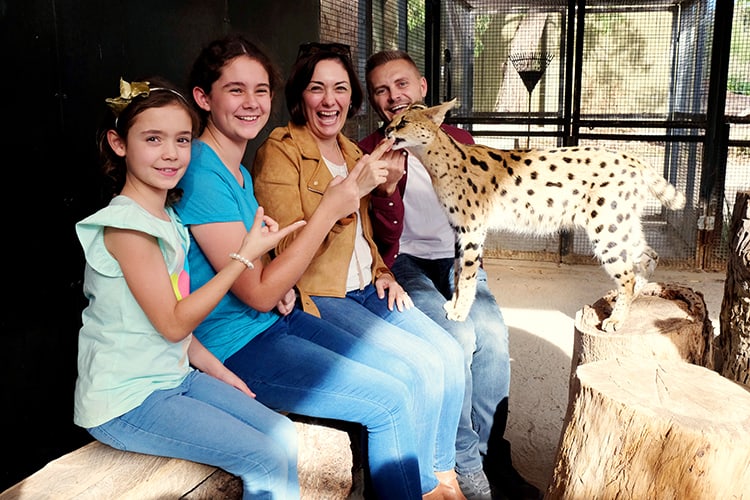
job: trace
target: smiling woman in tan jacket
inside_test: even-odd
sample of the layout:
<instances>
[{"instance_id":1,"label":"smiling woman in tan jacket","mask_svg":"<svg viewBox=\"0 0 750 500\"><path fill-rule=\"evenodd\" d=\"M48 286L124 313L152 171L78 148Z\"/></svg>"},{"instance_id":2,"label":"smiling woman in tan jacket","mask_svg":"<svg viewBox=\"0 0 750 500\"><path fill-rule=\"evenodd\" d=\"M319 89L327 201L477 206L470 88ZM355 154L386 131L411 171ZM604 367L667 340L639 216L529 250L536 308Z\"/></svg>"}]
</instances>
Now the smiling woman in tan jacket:
<instances>
[{"instance_id":1,"label":"smiling woman in tan jacket","mask_svg":"<svg viewBox=\"0 0 750 500\"><path fill-rule=\"evenodd\" d=\"M371 155L363 155L359 147L341 133L346 120L357 112L364 98L346 46L339 44L303 44L286 85L286 101L292 120L287 126L277 128L257 151L252 173L257 199L271 217L283 225L299 220L309 220L318 208L327 187L355 177L361 198L359 210L333 224L296 286L303 308L367 341L389 350L394 358L402 360L405 369L397 375L413 394L415 420L413 430L416 435L421 491L425 499L463 499L455 478L455 440L464 391L463 355L460 346L445 330L416 308L384 263L374 244L368 210L369 192L387 178L387 161L403 161L399 153L388 151L390 144L385 143ZM282 255L296 237L291 234L276 247L277 256Z\"/></svg>"},{"instance_id":2,"label":"smiling woman in tan jacket","mask_svg":"<svg viewBox=\"0 0 750 500\"><path fill-rule=\"evenodd\" d=\"M306 126L291 123L286 127L277 127L257 153L253 175L256 195L264 206L272 205L271 212L281 212L291 219L298 213L298 220L307 219L317 208L326 187L333 181L334 177L321 155L317 142ZM296 285L305 311L320 316L317 306L311 299L310 295L342 298L346 296L349 267L341 264L349 262L354 254L356 238L361 235L368 246L356 249L359 253L365 250L371 263L369 271L375 281L381 278L395 284L395 279L378 252L372 236L372 226L367 213L368 196L362 196L359 211L339 220L331 229L318 250L312 262ZM355 165L363 156L360 149L342 135L340 148L345 164ZM389 288L394 298L398 297L398 308L404 308L409 297L399 288ZM293 235L278 244L277 251L282 253L293 239ZM364 178L367 173L361 173L359 177ZM295 184L290 183L291 178L295 180ZM366 214L361 219L358 214Z\"/></svg>"}]
</instances>

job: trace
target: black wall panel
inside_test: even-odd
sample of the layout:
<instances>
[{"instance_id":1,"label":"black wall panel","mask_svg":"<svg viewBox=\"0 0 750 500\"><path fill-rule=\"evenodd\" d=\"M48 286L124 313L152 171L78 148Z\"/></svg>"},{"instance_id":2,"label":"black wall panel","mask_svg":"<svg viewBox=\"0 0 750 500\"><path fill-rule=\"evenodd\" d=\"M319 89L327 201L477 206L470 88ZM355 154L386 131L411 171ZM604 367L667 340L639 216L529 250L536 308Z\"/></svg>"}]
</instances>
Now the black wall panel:
<instances>
[{"instance_id":1,"label":"black wall panel","mask_svg":"<svg viewBox=\"0 0 750 500\"><path fill-rule=\"evenodd\" d=\"M5 261L4 290L0 321L0 394L2 405L0 423L5 461L0 471L0 492L51 460L92 440L88 434L72 424L72 396L76 373L77 336L84 300L81 290L83 259L74 231L74 223L106 204L99 180L95 133L104 108L103 98L117 95L120 75L127 80L157 73L183 85L191 62L205 42L229 32L241 32L264 46L286 76L300 42L318 39L318 2L230 0L79 1L0 0L0 103L5 131L0 136L4 153L0 200L4 222L3 242ZM287 122L285 112L280 110L269 127ZM283 91L278 97L277 108L283 110ZM246 158L250 158L258 144L251 144Z\"/></svg>"}]
</instances>

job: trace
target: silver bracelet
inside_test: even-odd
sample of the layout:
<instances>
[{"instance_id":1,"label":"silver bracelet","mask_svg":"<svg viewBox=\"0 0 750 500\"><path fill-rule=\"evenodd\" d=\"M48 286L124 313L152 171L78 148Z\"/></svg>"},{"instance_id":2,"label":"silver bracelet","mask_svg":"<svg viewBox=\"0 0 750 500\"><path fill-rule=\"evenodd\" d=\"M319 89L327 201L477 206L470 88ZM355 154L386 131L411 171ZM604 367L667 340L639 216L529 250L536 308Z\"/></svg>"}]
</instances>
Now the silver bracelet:
<instances>
[{"instance_id":1,"label":"silver bracelet","mask_svg":"<svg viewBox=\"0 0 750 500\"><path fill-rule=\"evenodd\" d=\"M238 261L242 263L249 269L254 269L254 266L252 262L246 258L237 253L230 253L229 256L230 258Z\"/></svg>"}]
</instances>

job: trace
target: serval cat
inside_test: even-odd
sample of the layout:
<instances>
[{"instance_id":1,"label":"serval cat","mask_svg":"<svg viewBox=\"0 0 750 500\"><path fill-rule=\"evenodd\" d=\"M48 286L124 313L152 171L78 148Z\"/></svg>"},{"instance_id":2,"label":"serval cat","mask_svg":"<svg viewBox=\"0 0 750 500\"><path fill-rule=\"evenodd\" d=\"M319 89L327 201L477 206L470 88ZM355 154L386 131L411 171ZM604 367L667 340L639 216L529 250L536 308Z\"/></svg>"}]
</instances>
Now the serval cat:
<instances>
[{"instance_id":1,"label":"serval cat","mask_svg":"<svg viewBox=\"0 0 750 500\"><path fill-rule=\"evenodd\" d=\"M580 227L586 231L596 256L617 286L616 300L611 315L602 322L602 330L613 331L623 325L635 296L648 281L659 257L646 243L641 225L641 215L649 192L669 209L682 209L685 204L685 196L650 166L638 159L622 153L590 147L577 147L553 149L502 150L476 144L468 145L457 142L440 128L446 114L457 103L455 99L434 107L414 104L394 118L385 130L386 137L395 139L394 149L404 148L419 159L429 174L439 199L447 214L456 236L455 290L452 298L444 306L449 319L461 321L466 318L473 302L476 289L476 275L488 229L501 229L538 235L550 234L565 228Z\"/></svg>"}]
</instances>

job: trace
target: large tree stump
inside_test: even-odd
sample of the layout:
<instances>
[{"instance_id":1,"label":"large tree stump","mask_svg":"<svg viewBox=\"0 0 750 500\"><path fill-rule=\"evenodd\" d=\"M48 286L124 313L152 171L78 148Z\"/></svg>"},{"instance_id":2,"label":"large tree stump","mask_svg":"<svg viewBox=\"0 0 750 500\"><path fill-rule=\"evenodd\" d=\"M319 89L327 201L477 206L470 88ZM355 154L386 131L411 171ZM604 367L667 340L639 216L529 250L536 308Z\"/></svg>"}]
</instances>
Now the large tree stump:
<instances>
[{"instance_id":1,"label":"large tree stump","mask_svg":"<svg viewBox=\"0 0 750 500\"><path fill-rule=\"evenodd\" d=\"M573 349L572 354L570 396L575 392L575 372L578 366L589 362L624 356L634 356L646 359L681 360L709 368L713 366L712 345L714 336L712 323L708 315L703 295L689 288L674 284L650 283L645 285L633 303L626 323L614 333L601 330L601 321L609 316L615 301L616 294L613 290L590 306L586 306L576 314Z\"/></svg>"},{"instance_id":2,"label":"large tree stump","mask_svg":"<svg viewBox=\"0 0 750 500\"><path fill-rule=\"evenodd\" d=\"M730 237L728 262L724 293L720 315L720 334L715 341L715 369L724 376L750 387L750 192L746 191L737 193L729 233Z\"/></svg>"},{"instance_id":3,"label":"large tree stump","mask_svg":"<svg viewBox=\"0 0 750 500\"><path fill-rule=\"evenodd\" d=\"M632 499L747 499L750 494L750 391L709 369L682 361L635 357L620 357L580 365L576 372L578 390L571 406L557 454L556 466L545 499L585 500Z\"/></svg>"}]
</instances>

